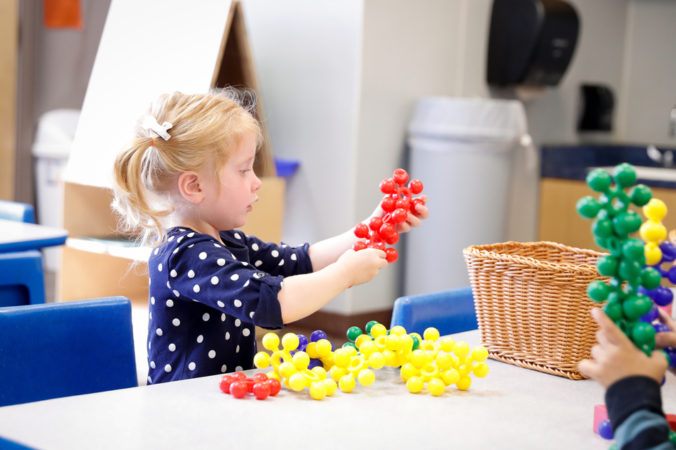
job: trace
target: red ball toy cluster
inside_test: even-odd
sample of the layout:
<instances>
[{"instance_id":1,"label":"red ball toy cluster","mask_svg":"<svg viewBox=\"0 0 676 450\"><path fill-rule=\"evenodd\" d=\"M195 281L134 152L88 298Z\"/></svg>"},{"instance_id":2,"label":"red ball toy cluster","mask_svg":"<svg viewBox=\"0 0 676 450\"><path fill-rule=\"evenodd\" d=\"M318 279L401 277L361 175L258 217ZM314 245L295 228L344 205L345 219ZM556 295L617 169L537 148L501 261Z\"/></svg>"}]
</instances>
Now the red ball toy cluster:
<instances>
[{"instance_id":1,"label":"red ball toy cluster","mask_svg":"<svg viewBox=\"0 0 676 450\"><path fill-rule=\"evenodd\" d=\"M368 224L361 223L356 226L354 231L355 237L362 239L355 243L353 249L357 251L369 248L375 248L386 252L386 258L389 263L395 262L398 258L398 253L395 248L386 246L396 244L399 240L399 234L397 230L397 225L407 220L409 211L417 216L416 208L418 204L425 204L425 199L420 197L412 197L423 192L423 184L419 179L414 179L409 182L409 175L406 170L399 168L394 170L392 177L384 179L380 184L380 190L385 195L382 200L380 206L385 213L382 217L373 217Z\"/></svg>"},{"instance_id":2,"label":"red ball toy cluster","mask_svg":"<svg viewBox=\"0 0 676 450\"><path fill-rule=\"evenodd\" d=\"M245 397L249 394L253 394L257 400L264 400L271 396L276 396L281 389L281 385L278 380L270 378L264 373L256 373L250 378L246 376L243 372L233 372L223 376L220 383L220 387L221 391L227 394L231 394L234 398L241 399Z\"/></svg>"}]
</instances>

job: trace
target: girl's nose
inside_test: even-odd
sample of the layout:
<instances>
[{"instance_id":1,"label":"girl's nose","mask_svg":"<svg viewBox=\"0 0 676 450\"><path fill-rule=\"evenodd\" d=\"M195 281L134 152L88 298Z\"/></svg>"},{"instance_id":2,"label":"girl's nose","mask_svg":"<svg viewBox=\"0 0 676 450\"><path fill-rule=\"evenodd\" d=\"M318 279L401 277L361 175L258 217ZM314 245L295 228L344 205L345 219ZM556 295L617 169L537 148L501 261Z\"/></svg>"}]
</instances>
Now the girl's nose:
<instances>
[{"instance_id":1,"label":"girl's nose","mask_svg":"<svg viewBox=\"0 0 676 450\"><path fill-rule=\"evenodd\" d=\"M258 176L254 174L254 178L255 178L253 185L253 191L255 192L259 190L262 185L262 182Z\"/></svg>"}]
</instances>

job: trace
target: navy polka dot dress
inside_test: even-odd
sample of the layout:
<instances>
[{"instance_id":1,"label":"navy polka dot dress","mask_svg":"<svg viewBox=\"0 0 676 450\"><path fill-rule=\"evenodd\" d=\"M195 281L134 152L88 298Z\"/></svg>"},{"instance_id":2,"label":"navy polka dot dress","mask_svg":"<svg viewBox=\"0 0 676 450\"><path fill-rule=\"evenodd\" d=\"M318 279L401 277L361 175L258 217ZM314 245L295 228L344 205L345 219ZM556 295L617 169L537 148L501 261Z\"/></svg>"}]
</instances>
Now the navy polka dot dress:
<instances>
[{"instance_id":1,"label":"navy polka dot dress","mask_svg":"<svg viewBox=\"0 0 676 450\"><path fill-rule=\"evenodd\" d=\"M290 247L267 243L238 231L220 232L224 245L210 236L185 228L174 227L168 230L167 240L152 252L149 260L150 292L148 346L149 384L192 378L252 368L253 357L256 351L255 325L271 329L282 328L281 308L277 297L284 277L312 272L307 243L300 247Z\"/></svg>"}]
</instances>

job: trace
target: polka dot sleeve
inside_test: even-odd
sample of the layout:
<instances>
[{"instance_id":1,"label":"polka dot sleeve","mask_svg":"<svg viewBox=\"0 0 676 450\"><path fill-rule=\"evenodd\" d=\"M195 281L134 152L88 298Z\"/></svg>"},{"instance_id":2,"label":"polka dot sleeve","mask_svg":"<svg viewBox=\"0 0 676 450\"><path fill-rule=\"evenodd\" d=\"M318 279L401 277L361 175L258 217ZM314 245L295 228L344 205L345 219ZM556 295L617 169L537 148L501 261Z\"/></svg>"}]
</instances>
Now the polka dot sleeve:
<instances>
[{"instance_id":1,"label":"polka dot sleeve","mask_svg":"<svg viewBox=\"0 0 676 450\"><path fill-rule=\"evenodd\" d=\"M250 323L266 328L279 328L283 325L280 305L277 297L283 280L282 276L274 276L257 269L241 257L237 258L231 250L216 243L213 238L200 234L188 236L174 248L168 263L169 280L167 285L172 291L173 295L177 298L199 302L221 311L246 323Z\"/></svg>"},{"instance_id":2,"label":"polka dot sleeve","mask_svg":"<svg viewBox=\"0 0 676 450\"><path fill-rule=\"evenodd\" d=\"M255 267L272 275L291 276L313 272L311 261L308 254L309 244L305 244L301 246L295 247L264 242L253 236L245 236L246 245L250 250L250 260Z\"/></svg>"}]
</instances>

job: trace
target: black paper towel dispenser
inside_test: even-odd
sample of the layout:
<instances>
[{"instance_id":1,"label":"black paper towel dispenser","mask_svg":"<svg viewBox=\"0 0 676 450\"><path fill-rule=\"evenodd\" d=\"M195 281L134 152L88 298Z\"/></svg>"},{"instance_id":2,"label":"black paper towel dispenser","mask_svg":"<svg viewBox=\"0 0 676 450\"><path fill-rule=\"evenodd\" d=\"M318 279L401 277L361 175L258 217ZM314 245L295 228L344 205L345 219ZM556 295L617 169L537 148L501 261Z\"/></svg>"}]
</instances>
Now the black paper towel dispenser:
<instances>
[{"instance_id":1,"label":"black paper towel dispenser","mask_svg":"<svg viewBox=\"0 0 676 450\"><path fill-rule=\"evenodd\" d=\"M554 86L559 83L571 61L576 45L579 28L579 18L573 6L563 0L494 0L492 10L488 51L487 78L488 85L504 87L521 85L526 86Z\"/></svg>"}]
</instances>

